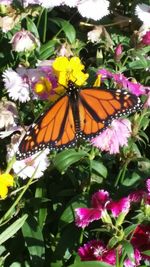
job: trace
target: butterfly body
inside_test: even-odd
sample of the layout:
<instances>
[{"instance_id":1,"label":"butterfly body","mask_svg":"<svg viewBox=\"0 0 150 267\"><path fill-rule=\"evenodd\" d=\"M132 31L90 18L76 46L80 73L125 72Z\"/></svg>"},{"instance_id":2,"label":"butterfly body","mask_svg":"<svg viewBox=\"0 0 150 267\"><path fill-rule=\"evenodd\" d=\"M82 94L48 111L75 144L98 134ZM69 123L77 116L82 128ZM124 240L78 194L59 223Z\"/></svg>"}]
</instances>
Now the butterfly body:
<instances>
[{"instance_id":1,"label":"butterfly body","mask_svg":"<svg viewBox=\"0 0 150 267\"><path fill-rule=\"evenodd\" d=\"M76 87L72 82L69 82L68 87L65 94L61 97L43 114L40 117L29 129L23 138L19 146L19 151L16 156L17 159L23 159L47 147L51 149L64 149L62 148L73 146L79 138L89 140L104 130L112 121L112 120L121 116L129 114L138 110L141 106L139 98L123 90L111 90L96 88L85 88L81 89Z\"/></svg>"}]
</instances>

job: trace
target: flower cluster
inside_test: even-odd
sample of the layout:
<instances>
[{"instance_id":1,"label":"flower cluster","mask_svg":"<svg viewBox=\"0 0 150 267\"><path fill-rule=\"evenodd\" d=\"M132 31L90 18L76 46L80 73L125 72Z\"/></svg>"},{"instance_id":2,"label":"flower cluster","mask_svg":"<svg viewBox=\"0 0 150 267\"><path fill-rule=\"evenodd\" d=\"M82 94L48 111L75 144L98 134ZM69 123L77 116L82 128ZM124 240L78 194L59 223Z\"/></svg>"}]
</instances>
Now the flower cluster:
<instances>
[{"instance_id":1,"label":"flower cluster","mask_svg":"<svg viewBox=\"0 0 150 267\"><path fill-rule=\"evenodd\" d=\"M86 207L76 208L75 210L76 226L84 228L94 221L101 220L103 224L103 228L108 225L113 231L116 227L116 240L118 237L118 243L120 240L120 236L117 237L117 231L119 231L119 227L123 224L125 219L129 213L132 209L132 205L141 202L142 206L144 202L144 206L148 213L144 215L149 217L150 205L149 199L150 197L150 179L147 179L146 184L146 190L142 190L136 191L132 193L127 196L115 201L111 199L108 192L103 190L100 190L92 195L91 204L91 208L84 208ZM120 258L124 248L120 246L114 248L104 245L102 241L98 239L97 240L93 239L78 249L78 253L82 261L102 261L114 265L116 264L116 249L118 250ZM150 238L150 226L145 224L138 224L131 238L127 234L127 238L133 247L134 251L133 263L131 259L127 258L124 261L124 266L126 267L139 266L142 260L148 260L150 263L150 256L143 252L150 249L149 236ZM117 222L113 225L114 220ZM121 237L124 238L124 236Z\"/></svg>"}]
</instances>

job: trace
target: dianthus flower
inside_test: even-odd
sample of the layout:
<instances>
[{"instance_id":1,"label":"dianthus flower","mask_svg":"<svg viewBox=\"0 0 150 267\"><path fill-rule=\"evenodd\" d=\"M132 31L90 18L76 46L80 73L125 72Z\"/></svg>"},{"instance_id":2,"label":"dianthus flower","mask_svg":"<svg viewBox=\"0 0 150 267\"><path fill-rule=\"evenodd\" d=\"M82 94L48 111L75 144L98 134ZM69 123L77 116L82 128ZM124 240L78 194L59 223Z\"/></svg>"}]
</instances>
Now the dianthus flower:
<instances>
[{"instance_id":1,"label":"dianthus flower","mask_svg":"<svg viewBox=\"0 0 150 267\"><path fill-rule=\"evenodd\" d=\"M150 261L150 256L144 254L144 251L149 250L150 250L150 227L149 223L148 225L140 224L142 225L138 225L134 232L133 236L132 237L131 242L134 248L138 249L140 251L142 258L142 259L146 259Z\"/></svg>"},{"instance_id":2,"label":"dianthus flower","mask_svg":"<svg viewBox=\"0 0 150 267\"><path fill-rule=\"evenodd\" d=\"M128 139L131 135L131 122L127 119L119 119L117 120L113 120L110 127L109 127L101 133L96 137L91 140L91 143L95 146L99 148L103 151L106 151L110 153L110 154L114 154L119 153L119 148L122 147L128 143Z\"/></svg>"},{"instance_id":3,"label":"dianthus flower","mask_svg":"<svg viewBox=\"0 0 150 267\"><path fill-rule=\"evenodd\" d=\"M75 209L76 219L76 225L83 228L87 226L93 221L98 220L101 218L103 210L105 209L105 205L109 199L109 195L107 191L101 190L99 190L99 191L94 194L93 194L92 198L91 203L92 208L77 208Z\"/></svg>"},{"instance_id":4,"label":"dianthus flower","mask_svg":"<svg viewBox=\"0 0 150 267\"><path fill-rule=\"evenodd\" d=\"M110 201L110 203L108 203L107 208L109 211L110 209L114 217L118 217L120 213L128 213L130 208L130 199L128 197L124 197L117 201Z\"/></svg>"},{"instance_id":5,"label":"dianthus flower","mask_svg":"<svg viewBox=\"0 0 150 267\"><path fill-rule=\"evenodd\" d=\"M24 102L26 102L30 100L30 91L29 84L25 81L21 75L20 75L15 71L10 68L5 71L4 71L2 76L3 78L4 84L10 98L16 101L17 100L18 100L23 103Z\"/></svg>"},{"instance_id":6,"label":"dianthus flower","mask_svg":"<svg viewBox=\"0 0 150 267\"><path fill-rule=\"evenodd\" d=\"M142 43L145 45L150 45L150 31L145 32L147 33L142 37Z\"/></svg>"},{"instance_id":7,"label":"dianthus flower","mask_svg":"<svg viewBox=\"0 0 150 267\"><path fill-rule=\"evenodd\" d=\"M138 249L134 249L134 255L132 255L133 259L133 261L130 260L132 259L127 258L124 262L124 267L138 267L140 264L141 259L141 255Z\"/></svg>"},{"instance_id":8,"label":"dianthus flower","mask_svg":"<svg viewBox=\"0 0 150 267\"><path fill-rule=\"evenodd\" d=\"M89 75L83 72L84 70L84 65L83 65L78 57L73 57L69 60L68 58L64 57L57 57L53 63L52 65L53 69L54 72L58 79L58 83L63 86L67 87L68 83L68 81L71 81L75 83L75 84L79 86L84 85Z\"/></svg>"},{"instance_id":9,"label":"dianthus flower","mask_svg":"<svg viewBox=\"0 0 150 267\"><path fill-rule=\"evenodd\" d=\"M103 243L102 241L98 240L91 240L78 249L78 253L81 259L81 261L100 261L113 265L117 264L116 263L116 251L113 249L107 249L107 248Z\"/></svg>"},{"instance_id":10,"label":"dianthus flower","mask_svg":"<svg viewBox=\"0 0 150 267\"><path fill-rule=\"evenodd\" d=\"M3 200L4 199L7 197L8 191L8 187L12 187L13 185L14 179L12 175L5 173L3 174L1 174L0 177L0 196Z\"/></svg>"},{"instance_id":11,"label":"dianthus flower","mask_svg":"<svg viewBox=\"0 0 150 267\"><path fill-rule=\"evenodd\" d=\"M16 115L18 115L17 110L15 103L14 103L10 101L8 101L4 99L0 103L0 129L1 129L5 128L6 130L11 129L9 128L16 125L16 120L18 116Z\"/></svg>"}]
</instances>

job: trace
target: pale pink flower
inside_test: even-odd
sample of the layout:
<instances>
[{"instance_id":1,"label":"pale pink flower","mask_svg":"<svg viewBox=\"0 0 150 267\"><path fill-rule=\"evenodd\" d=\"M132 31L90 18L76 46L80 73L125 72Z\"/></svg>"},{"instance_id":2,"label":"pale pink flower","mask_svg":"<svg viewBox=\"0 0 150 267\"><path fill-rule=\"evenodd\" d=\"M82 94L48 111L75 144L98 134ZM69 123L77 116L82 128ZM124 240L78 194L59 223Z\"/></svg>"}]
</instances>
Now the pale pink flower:
<instances>
[{"instance_id":1,"label":"pale pink flower","mask_svg":"<svg viewBox=\"0 0 150 267\"><path fill-rule=\"evenodd\" d=\"M6 90L8 93L9 97L16 101L17 100L19 100L21 102L26 102L30 100L30 91L29 84L15 71L10 68L6 70L5 70L2 75L4 83Z\"/></svg>"},{"instance_id":2,"label":"pale pink flower","mask_svg":"<svg viewBox=\"0 0 150 267\"><path fill-rule=\"evenodd\" d=\"M103 151L106 151L110 153L110 154L114 154L119 153L120 146L121 147L122 147L128 144L128 139L131 135L131 122L127 119L119 119L117 120L113 120L110 127L109 127L96 137L91 140L91 143L95 146L99 148Z\"/></svg>"},{"instance_id":3,"label":"pale pink flower","mask_svg":"<svg viewBox=\"0 0 150 267\"><path fill-rule=\"evenodd\" d=\"M92 43L96 43L100 42L101 37L103 33L103 29L104 27L100 25L101 26L95 26L93 30L89 31L87 35L88 36L88 40L92 42Z\"/></svg>"},{"instance_id":4,"label":"pale pink flower","mask_svg":"<svg viewBox=\"0 0 150 267\"><path fill-rule=\"evenodd\" d=\"M11 44L12 42L12 49L17 52L24 52L31 51L38 47L40 47L40 43L38 39L30 32L26 30L22 29L24 30L18 31L20 32L15 33L10 42Z\"/></svg>"},{"instance_id":5,"label":"pale pink flower","mask_svg":"<svg viewBox=\"0 0 150 267\"><path fill-rule=\"evenodd\" d=\"M149 108L150 106L150 91L147 95L147 99L145 103L144 102L144 107L147 108Z\"/></svg>"},{"instance_id":6,"label":"pale pink flower","mask_svg":"<svg viewBox=\"0 0 150 267\"><path fill-rule=\"evenodd\" d=\"M11 129L9 128L13 126L16 125L16 121L18 116L17 109L15 103L11 102L12 101L2 100L0 103L0 129L5 128L5 130Z\"/></svg>"},{"instance_id":7,"label":"pale pink flower","mask_svg":"<svg viewBox=\"0 0 150 267\"><path fill-rule=\"evenodd\" d=\"M14 28L15 24L15 20L14 17L6 16L2 17L0 17L0 27L2 30L2 32L6 33Z\"/></svg>"},{"instance_id":8,"label":"pale pink flower","mask_svg":"<svg viewBox=\"0 0 150 267\"><path fill-rule=\"evenodd\" d=\"M78 253L81 259L81 261L101 261L110 264L114 266L116 263L116 251L113 249L107 249L107 248L103 243L102 241L98 240L91 240L78 249Z\"/></svg>"},{"instance_id":9,"label":"pale pink flower","mask_svg":"<svg viewBox=\"0 0 150 267\"><path fill-rule=\"evenodd\" d=\"M121 213L128 213L130 208L130 199L128 197L124 197L117 201L110 201L110 203L108 203L107 208L109 211L110 209L114 217L118 217L120 214Z\"/></svg>"},{"instance_id":10,"label":"pale pink flower","mask_svg":"<svg viewBox=\"0 0 150 267\"><path fill-rule=\"evenodd\" d=\"M13 1L14 0L0 0L0 4L9 5L11 5Z\"/></svg>"}]
</instances>

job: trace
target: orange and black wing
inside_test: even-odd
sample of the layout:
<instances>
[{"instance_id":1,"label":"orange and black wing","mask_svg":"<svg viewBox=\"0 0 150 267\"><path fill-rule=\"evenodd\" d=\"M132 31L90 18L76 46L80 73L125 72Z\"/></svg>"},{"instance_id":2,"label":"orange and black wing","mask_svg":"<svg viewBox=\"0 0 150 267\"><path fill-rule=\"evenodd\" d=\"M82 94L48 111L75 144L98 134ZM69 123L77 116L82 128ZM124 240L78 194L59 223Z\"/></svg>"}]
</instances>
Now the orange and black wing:
<instances>
[{"instance_id":1,"label":"orange and black wing","mask_svg":"<svg viewBox=\"0 0 150 267\"><path fill-rule=\"evenodd\" d=\"M112 120L121 116L129 114L136 111L136 110L140 109L141 105L140 103L140 99L133 95L125 91L121 90L108 90L96 88L86 88L80 91L79 111L80 119L80 133L84 138L89 139L95 136L108 126L112 121Z\"/></svg>"},{"instance_id":2,"label":"orange and black wing","mask_svg":"<svg viewBox=\"0 0 150 267\"><path fill-rule=\"evenodd\" d=\"M58 149L63 147L68 146L75 142L75 126L73 118L73 115L68 96L64 96L51 106L49 110L45 113L30 127L28 131L23 138L19 146L19 151L16 156L18 160L26 158L39 151L47 147L52 148Z\"/></svg>"}]
</instances>

